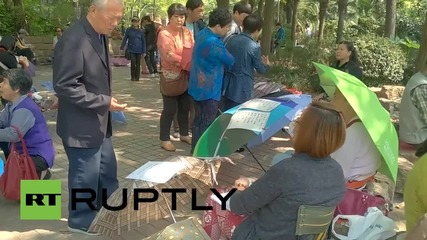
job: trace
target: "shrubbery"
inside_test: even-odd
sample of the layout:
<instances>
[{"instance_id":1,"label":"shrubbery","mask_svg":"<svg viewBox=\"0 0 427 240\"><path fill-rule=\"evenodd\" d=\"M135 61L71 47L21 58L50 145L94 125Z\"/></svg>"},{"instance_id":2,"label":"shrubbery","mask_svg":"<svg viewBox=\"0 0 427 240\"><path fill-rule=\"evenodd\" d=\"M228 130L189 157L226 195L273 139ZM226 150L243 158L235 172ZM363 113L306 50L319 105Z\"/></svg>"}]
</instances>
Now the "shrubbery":
<instances>
[{"instance_id":1,"label":"shrubbery","mask_svg":"<svg viewBox=\"0 0 427 240\"><path fill-rule=\"evenodd\" d=\"M404 85L408 74L412 73L408 60L409 53L403 50L402 44L382 37L367 35L348 40L354 41L356 47L359 53L359 57L364 74L363 82L368 86L379 86L387 84L393 84ZM291 46L290 41L286 43L284 48L280 49L277 54L275 59L276 65L270 70L270 77L275 81L280 82L288 87L306 91L310 91L317 90L318 86L313 83L313 76L317 75L312 63L317 62L329 65L335 60L335 52L336 46L335 39L325 39L319 44L316 39L312 39L308 42L304 42L305 48L300 48Z\"/></svg>"},{"instance_id":2,"label":"shrubbery","mask_svg":"<svg viewBox=\"0 0 427 240\"><path fill-rule=\"evenodd\" d=\"M404 69L406 68L407 64L406 56L399 45L386 38L379 37L375 36L365 35L354 40L355 45L359 51L359 56L364 73L364 77L363 81L369 86L374 86L386 84L401 84L404 77Z\"/></svg>"}]
</instances>

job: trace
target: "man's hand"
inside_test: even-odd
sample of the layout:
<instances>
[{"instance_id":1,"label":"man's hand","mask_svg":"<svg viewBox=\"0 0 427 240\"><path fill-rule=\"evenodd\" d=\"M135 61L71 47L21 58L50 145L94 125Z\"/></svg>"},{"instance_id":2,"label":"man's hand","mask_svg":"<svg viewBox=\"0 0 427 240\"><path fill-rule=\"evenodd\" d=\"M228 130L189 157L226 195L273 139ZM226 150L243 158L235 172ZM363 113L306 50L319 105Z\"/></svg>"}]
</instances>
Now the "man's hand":
<instances>
[{"instance_id":1,"label":"man's hand","mask_svg":"<svg viewBox=\"0 0 427 240\"><path fill-rule=\"evenodd\" d=\"M23 66L22 66L24 69L28 67L29 66L29 62L27 58L23 56L19 56L18 59L19 63L22 63Z\"/></svg>"},{"instance_id":2,"label":"man's hand","mask_svg":"<svg viewBox=\"0 0 427 240\"><path fill-rule=\"evenodd\" d=\"M113 96L111 99L110 107L109 110L112 111L120 111L124 110L127 106L127 104L119 104L117 98L116 100Z\"/></svg>"},{"instance_id":3,"label":"man's hand","mask_svg":"<svg viewBox=\"0 0 427 240\"><path fill-rule=\"evenodd\" d=\"M271 65L270 64L269 57L267 56L262 56L262 63L267 66Z\"/></svg>"}]
</instances>

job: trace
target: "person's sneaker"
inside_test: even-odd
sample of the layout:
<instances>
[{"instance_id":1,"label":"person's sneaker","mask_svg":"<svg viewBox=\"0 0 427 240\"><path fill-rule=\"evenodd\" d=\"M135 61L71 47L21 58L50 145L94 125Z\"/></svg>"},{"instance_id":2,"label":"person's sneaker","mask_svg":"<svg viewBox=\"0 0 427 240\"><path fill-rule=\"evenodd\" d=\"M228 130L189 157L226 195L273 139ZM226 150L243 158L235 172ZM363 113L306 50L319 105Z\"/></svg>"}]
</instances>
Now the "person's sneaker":
<instances>
[{"instance_id":1,"label":"person's sneaker","mask_svg":"<svg viewBox=\"0 0 427 240\"><path fill-rule=\"evenodd\" d=\"M73 233L78 233L87 235L92 236L99 236L100 234L101 233L94 232L90 232L86 229L81 229L68 227L68 230Z\"/></svg>"},{"instance_id":2,"label":"person's sneaker","mask_svg":"<svg viewBox=\"0 0 427 240\"><path fill-rule=\"evenodd\" d=\"M180 136L180 141L184 142L190 145L192 144L192 138L189 136Z\"/></svg>"},{"instance_id":3,"label":"person's sneaker","mask_svg":"<svg viewBox=\"0 0 427 240\"><path fill-rule=\"evenodd\" d=\"M162 148L168 151L176 151L176 147L169 141L161 141L161 148Z\"/></svg>"},{"instance_id":4,"label":"person's sneaker","mask_svg":"<svg viewBox=\"0 0 427 240\"><path fill-rule=\"evenodd\" d=\"M176 131L171 135L175 138L179 138L180 136L179 131Z\"/></svg>"}]
</instances>

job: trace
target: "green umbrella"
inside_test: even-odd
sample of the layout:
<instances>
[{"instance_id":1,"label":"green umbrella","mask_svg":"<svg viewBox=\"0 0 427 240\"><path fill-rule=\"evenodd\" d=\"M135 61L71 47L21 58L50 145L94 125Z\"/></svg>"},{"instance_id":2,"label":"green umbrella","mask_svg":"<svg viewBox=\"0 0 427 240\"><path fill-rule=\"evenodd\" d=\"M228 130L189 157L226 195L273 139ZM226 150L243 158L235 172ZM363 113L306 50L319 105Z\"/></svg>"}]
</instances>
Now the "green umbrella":
<instances>
[{"instance_id":1,"label":"green umbrella","mask_svg":"<svg viewBox=\"0 0 427 240\"><path fill-rule=\"evenodd\" d=\"M370 90L367 86L355 77L347 73L318 63L314 63L320 79L320 84L330 98L333 98L335 89L338 88L352 107L366 128L370 136L380 152L383 158L385 164L382 164L379 171L389 177L396 182L398 166L398 137L394 126L391 121L389 112L386 111L379 101L375 93Z\"/></svg>"}]
</instances>

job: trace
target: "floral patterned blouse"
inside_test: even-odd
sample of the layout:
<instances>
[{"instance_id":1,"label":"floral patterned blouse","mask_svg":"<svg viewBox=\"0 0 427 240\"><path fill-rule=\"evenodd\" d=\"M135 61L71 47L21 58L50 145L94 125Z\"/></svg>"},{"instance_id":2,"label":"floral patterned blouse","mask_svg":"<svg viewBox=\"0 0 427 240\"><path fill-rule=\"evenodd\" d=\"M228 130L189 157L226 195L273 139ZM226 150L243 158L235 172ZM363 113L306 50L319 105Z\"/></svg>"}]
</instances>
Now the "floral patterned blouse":
<instances>
[{"instance_id":1,"label":"floral patterned blouse","mask_svg":"<svg viewBox=\"0 0 427 240\"><path fill-rule=\"evenodd\" d=\"M177 29L169 25L165 28L159 32L158 36L157 45L159 50L161 61L162 70L165 77L170 78L174 78L178 76L181 71L182 67L181 63L182 59L183 48L192 48L194 45L194 40L192 32L188 28L184 27Z\"/></svg>"}]
</instances>

